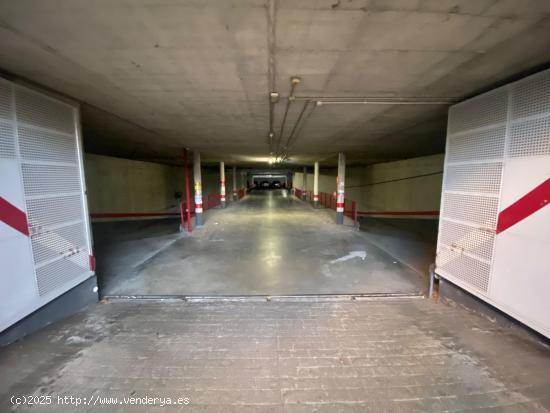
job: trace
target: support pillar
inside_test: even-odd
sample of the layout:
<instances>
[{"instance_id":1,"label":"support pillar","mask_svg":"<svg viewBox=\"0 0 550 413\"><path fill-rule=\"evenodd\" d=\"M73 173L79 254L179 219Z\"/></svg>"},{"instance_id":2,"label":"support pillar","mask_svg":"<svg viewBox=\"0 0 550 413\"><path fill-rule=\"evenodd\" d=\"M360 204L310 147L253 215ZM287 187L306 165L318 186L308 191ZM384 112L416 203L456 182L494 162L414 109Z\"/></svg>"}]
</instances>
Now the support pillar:
<instances>
[{"instance_id":1,"label":"support pillar","mask_svg":"<svg viewBox=\"0 0 550 413\"><path fill-rule=\"evenodd\" d=\"M226 204L226 200L225 177L225 169L224 162L220 162L220 203L222 208L225 208Z\"/></svg>"},{"instance_id":2,"label":"support pillar","mask_svg":"<svg viewBox=\"0 0 550 413\"><path fill-rule=\"evenodd\" d=\"M193 167L194 176L195 206L195 225L200 227L203 223L203 206L202 193L201 170L201 160L199 152L194 152Z\"/></svg>"},{"instance_id":3,"label":"support pillar","mask_svg":"<svg viewBox=\"0 0 550 413\"><path fill-rule=\"evenodd\" d=\"M317 208L319 207L319 162L315 162L314 165L314 171L313 192L313 199L314 207Z\"/></svg>"},{"instance_id":4,"label":"support pillar","mask_svg":"<svg viewBox=\"0 0 550 413\"><path fill-rule=\"evenodd\" d=\"M247 189L247 180L246 173L247 172L243 171L241 173L241 187L243 190L245 195L246 195Z\"/></svg>"},{"instance_id":5,"label":"support pillar","mask_svg":"<svg viewBox=\"0 0 550 413\"><path fill-rule=\"evenodd\" d=\"M304 167L303 170L303 179L302 198L303 200L307 200L307 167Z\"/></svg>"},{"instance_id":6,"label":"support pillar","mask_svg":"<svg viewBox=\"0 0 550 413\"><path fill-rule=\"evenodd\" d=\"M182 207L181 213L182 217L181 230L186 229L189 233L192 231L191 214L190 185L189 171L188 162L188 150L184 148L183 157L184 168L185 190L185 208ZM187 224L184 224L186 220Z\"/></svg>"},{"instance_id":7,"label":"support pillar","mask_svg":"<svg viewBox=\"0 0 550 413\"><path fill-rule=\"evenodd\" d=\"M232 184L233 188L233 201L238 201L237 182L237 170L236 166L233 166L233 170L232 168L233 174Z\"/></svg>"},{"instance_id":8,"label":"support pillar","mask_svg":"<svg viewBox=\"0 0 550 413\"><path fill-rule=\"evenodd\" d=\"M336 224L342 225L344 221L345 193L345 153L339 153L338 158L338 168L337 185L336 214Z\"/></svg>"}]
</instances>

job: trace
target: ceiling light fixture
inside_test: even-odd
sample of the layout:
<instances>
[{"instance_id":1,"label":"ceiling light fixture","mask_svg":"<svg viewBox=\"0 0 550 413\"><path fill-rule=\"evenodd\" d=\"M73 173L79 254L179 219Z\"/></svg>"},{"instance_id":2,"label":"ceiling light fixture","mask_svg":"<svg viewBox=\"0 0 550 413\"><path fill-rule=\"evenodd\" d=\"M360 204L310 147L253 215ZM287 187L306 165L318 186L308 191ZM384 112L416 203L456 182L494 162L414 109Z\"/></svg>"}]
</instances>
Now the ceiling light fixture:
<instances>
[{"instance_id":1,"label":"ceiling light fixture","mask_svg":"<svg viewBox=\"0 0 550 413\"><path fill-rule=\"evenodd\" d=\"M279 97L280 97L278 92L270 92L270 102L273 103L277 103L279 101Z\"/></svg>"}]
</instances>

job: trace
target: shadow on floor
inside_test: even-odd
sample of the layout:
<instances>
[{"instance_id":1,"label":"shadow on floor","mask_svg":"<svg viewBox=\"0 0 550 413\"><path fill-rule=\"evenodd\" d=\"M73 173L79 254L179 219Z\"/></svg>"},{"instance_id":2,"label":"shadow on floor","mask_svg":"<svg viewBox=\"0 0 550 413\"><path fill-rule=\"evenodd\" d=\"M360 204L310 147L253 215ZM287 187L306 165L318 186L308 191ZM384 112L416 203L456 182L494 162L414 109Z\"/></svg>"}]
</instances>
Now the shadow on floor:
<instances>
[{"instance_id":1,"label":"shadow on floor","mask_svg":"<svg viewBox=\"0 0 550 413\"><path fill-rule=\"evenodd\" d=\"M435 260L438 230L438 225L439 221L435 219L413 219L360 217L360 222L361 234L367 239L390 254L415 271L426 276L429 267Z\"/></svg>"},{"instance_id":2,"label":"shadow on floor","mask_svg":"<svg viewBox=\"0 0 550 413\"><path fill-rule=\"evenodd\" d=\"M179 219L154 219L152 220L142 220L115 222L107 222L93 223L92 227L96 260L96 270L100 294L101 297L121 283L134 272L137 267L157 254L181 236L179 232Z\"/></svg>"}]
</instances>

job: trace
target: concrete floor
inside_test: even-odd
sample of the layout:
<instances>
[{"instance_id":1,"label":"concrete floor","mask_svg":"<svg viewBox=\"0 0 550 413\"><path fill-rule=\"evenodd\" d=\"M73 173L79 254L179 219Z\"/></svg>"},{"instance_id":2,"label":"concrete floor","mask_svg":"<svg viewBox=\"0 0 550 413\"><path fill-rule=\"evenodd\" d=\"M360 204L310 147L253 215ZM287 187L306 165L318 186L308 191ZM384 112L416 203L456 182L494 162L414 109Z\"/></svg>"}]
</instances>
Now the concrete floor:
<instances>
[{"instance_id":1,"label":"concrete floor","mask_svg":"<svg viewBox=\"0 0 550 413\"><path fill-rule=\"evenodd\" d=\"M175 411L198 412L425 412L458 411L493 412L547 412L550 408L550 349L522 332L502 327L467 311L420 298L360 300L359 301L245 302L190 303L180 301L120 301L94 306L88 311L51 326L0 351L0 412L11 411L10 395L53 395L52 406L22 406L15 411L66 412L148 412ZM98 397L188 397L190 405L163 407L119 405L110 407L57 405L57 396L74 396L100 403Z\"/></svg>"},{"instance_id":2,"label":"concrete floor","mask_svg":"<svg viewBox=\"0 0 550 413\"><path fill-rule=\"evenodd\" d=\"M190 236L180 236L175 231L178 225L177 221L167 221L102 224L101 230L94 226L97 249L98 273L102 283L102 294L109 296L142 295L286 295L309 294L365 294L388 293L418 294L423 291L425 284L422 276L370 242L350 225L338 226L334 224L334 211L317 210L280 190L254 192L239 202L230 205L225 210L217 209L208 212L203 227L194 230Z\"/></svg>"}]
</instances>

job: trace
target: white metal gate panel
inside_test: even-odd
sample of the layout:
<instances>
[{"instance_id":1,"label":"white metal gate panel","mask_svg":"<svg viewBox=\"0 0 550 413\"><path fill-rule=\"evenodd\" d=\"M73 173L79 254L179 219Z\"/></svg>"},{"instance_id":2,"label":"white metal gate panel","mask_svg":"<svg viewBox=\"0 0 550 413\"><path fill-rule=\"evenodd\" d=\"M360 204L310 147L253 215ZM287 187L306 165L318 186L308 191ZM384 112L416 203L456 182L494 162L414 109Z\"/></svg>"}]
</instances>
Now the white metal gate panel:
<instances>
[{"instance_id":1,"label":"white metal gate panel","mask_svg":"<svg viewBox=\"0 0 550 413\"><path fill-rule=\"evenodd\" d=\"M545 71L497 89L451 107L449 113L447 140L436 265L438 274L497 307L545 335L550 336L550 307L548 299L550 292L550 207L545 207L550 201L550 71Z\"/></svg>"},{"instance_id":2,"label":"white metal gate panel","mask_svg":"<svg viewBox=\"0 0 550 413\"><path fill-rule=\"evenodd\" d=\"M94 274L90 265L92 253L82 162L82 152L79 128L79 113L77 107L49 96L7 81L0 78L0 170L2 177L0 184L0 330L4 329Z\"/></svg>"}]
</instances>

